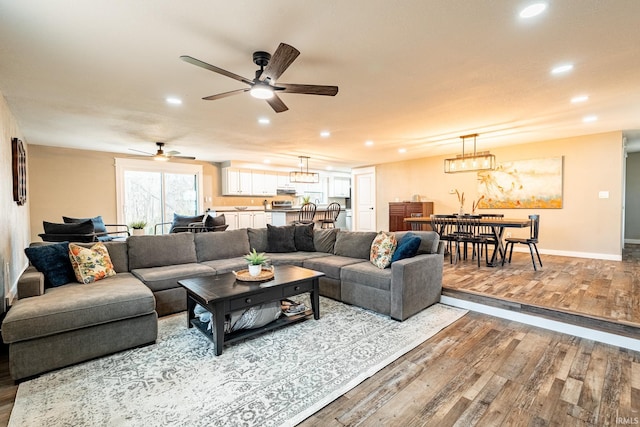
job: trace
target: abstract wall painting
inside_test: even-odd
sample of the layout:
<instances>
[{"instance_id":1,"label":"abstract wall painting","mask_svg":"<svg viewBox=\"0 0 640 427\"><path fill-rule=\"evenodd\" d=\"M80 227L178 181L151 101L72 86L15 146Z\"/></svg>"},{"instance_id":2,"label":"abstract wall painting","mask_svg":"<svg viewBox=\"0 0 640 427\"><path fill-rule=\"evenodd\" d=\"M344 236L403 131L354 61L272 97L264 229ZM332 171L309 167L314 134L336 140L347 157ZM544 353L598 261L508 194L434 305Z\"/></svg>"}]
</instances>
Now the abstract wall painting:
<instances>
[{"instance_id":1,"label":"abstract wall painting","mask_svg":"<svg viewBox=\"0 0 640 427\"><path fill-rule=\"evenodd\" d=\"M563 157L526 160L499 163L495 170L478 172L478 196L485 196L480 202L478 208L484 209L562 209L563 167Z\"/></svg>"}]
</instances>

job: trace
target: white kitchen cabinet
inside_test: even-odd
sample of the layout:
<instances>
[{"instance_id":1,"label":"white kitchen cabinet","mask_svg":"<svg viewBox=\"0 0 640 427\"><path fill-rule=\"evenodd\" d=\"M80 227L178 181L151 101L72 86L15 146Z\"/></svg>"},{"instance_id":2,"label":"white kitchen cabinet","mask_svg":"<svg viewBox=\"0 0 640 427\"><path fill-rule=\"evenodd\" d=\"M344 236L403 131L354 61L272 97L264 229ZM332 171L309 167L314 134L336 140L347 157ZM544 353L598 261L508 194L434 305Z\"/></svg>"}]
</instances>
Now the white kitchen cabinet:
<instances>
[{"instance_id":1,"label":"white kitchen cabinet","mask_svg":"<svg viewBox=\"0 0 640 427\"><path fill-rule=\"evenodd\" d=\"M272 196L276 195L277 191L278 183L278 176L275 172L261 171L254 170L250 172L252 177L251 181L252 185L251 192L252 195L263 196Z\"/></svg>"},{"instance_id":2,"label":"white kitchen cabinet","mask_svg":"<svg viewBox=\"0 0 640 427\"><path fill-rule=\"evenodd\" d=\"M350 197L351 179L346 177L331 177L329 185L329 197Z\"/></svg>"},{"instance_id":3,"label":"white kitchen cabinet","mask_svg":"<svg viewBox=\"0 0 640 427\"><path fill-rule=\"evenodd\" d=\"M239 221L238 214L238 212L223 212L225 216L226 224L228 224L229 225L227 229L228 230L234 230L240 228L238 225Z\"/></svg>"},{"instance_id":4,"label":"white kitchen cabinet","mask_svg":"<svg viewBox=\"0 0 640 427\"><path fill-rule=\"evenodd\" d=\"M252 189L252 171L247 169L227 168L222 168L222 195L242 195L247 196L251 195Z\"/></svg>"},{"instance_id":5,"label":"white kitchen cabinet","mask_svg":"<svg viewBox=\"0 0 640 427\"><path fill-rule=\"evenodd\" d=\"M289 178L289 173L282 172L278 172L280 173L277 173L277 188L288 188L294 186L290 183Z\"/></svg>"},{"instance_id":6,"label":"white kitchen cabinet","mask_svg":"<svg viewBox=\"0 0 640 427\"><path fill-rule=\"evenodd\" d=\"M238 212L237 215L238 217L237 228L262 228L266 227L266 215L264 211L244 211L242 212Z\"/></svg>"}]
</instances>

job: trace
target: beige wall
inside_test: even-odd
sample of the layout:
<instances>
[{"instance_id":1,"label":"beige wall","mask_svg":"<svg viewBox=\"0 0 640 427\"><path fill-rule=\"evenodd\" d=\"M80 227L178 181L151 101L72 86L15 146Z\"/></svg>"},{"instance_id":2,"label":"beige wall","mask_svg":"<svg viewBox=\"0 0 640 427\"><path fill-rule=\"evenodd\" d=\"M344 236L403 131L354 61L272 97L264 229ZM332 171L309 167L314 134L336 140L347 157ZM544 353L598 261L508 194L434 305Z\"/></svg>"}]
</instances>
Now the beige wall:
<instances>
[{"instance_id":1,"label":"beige wall","mask_svg":"<svg viewBox=\"0 0 640 427\"><path fill-rule=\"evenodd\" d=\"M30 151L13 115L1 92L0 94L0 196L3 200L0 204L0 283L4 292L4 297L11 297L15 292L15 286L18 278L27 265L27 260L23 250L29 243L29 210L32 196L30 192L32 187L27 179L27 201L25 205L19 206L13 200L12 157L11 138L16 137L22 140L29 159Z\"/></svg>"},{"instance_id":2,"label":"beige wall","mask_svg":"<svg viewBox=\"0 0 640 427\"><path fill-rule=\"evenodd\" d=\"M526 217L533 212L541 215L540 247L545 253L615 259L621 255L623 159L622 132L607 133L506 147L491 150L498 162L564 156L563 209L528 210L524 209L494 210L508 217ZM388 229L388 202L396 200L410 200L413 194L419 194L433 201L436 214L458 212L457 196L449 194L450 188L464 191L467 199L465 210L470 212L472 200L478 199L476 173L444 174L443 169L444 158L449 156L443 156L376 165L377 193L377 229ZM598 191L609 191L609 199L598 199Z\"/></svg>"},{"instance_id":3,"label":"beige wall","mask_svg":"<svg viewBox=\"0 0 640 427\"><path fill-rule=\"evenodd\" d=\"M31 241L40 241L38 234L43 232L42 221L61 222L62 216L81 217L93 217L101 214L106 223L117 223L116 191L114 158L121 156L112 153L32 145L29 148L29 176L32 192L30 209L31 213ZM220 175L218 166L208 162L190 162L203 165L203 196L212 198L220 192ZM204 209L213 205L213 201L205 203Z\"/></svg>"}]
</instances>

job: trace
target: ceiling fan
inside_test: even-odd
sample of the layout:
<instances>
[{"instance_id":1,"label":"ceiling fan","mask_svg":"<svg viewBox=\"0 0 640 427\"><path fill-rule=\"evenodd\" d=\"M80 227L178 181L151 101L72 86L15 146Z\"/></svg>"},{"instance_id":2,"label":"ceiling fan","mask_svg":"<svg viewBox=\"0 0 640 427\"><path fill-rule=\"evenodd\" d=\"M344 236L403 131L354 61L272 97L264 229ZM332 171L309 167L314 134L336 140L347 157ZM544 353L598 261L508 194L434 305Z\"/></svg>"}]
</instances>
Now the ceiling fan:
<instances>
[{"instance_id":1,"label":"ceiling fan","mask_svg":"<svg viewBox=\"0 0 640 427\"><path fill-rule=\"evenodd\" d=\"M335 86L277 83L276 81L296 59L300 53L296 48L281 42L273 56L267 52L259 51L253 52L253 62L261 68L255 72L255 78L251 80L186 55L179 57L184 61L242 82L250 86L249 88L239 89L205 97L204 100L215 100L246 92L257 98L266 100L276 113L285 112L288 108L276 93L290 93L331 96L335 96L339 89Z\"/></svg>"},{"instance_id":2,"label":"ceiling fan","mask_svg":"<svg viewBox=\"0 0 640 427\"><path fill-rule=\"evenodd\" d=\"M195 157L187 156L179 156L180 152L176 151L171 151L165 152L163 149L165 143L160 142L156 142L157 148L158 146L156 154L145 152L140 150L132 149L128 149L136 152L143 153L147 157L151 157L155 160L162 161L167 161L173 158L195 160Z\"/></svg>"}]
</instances>

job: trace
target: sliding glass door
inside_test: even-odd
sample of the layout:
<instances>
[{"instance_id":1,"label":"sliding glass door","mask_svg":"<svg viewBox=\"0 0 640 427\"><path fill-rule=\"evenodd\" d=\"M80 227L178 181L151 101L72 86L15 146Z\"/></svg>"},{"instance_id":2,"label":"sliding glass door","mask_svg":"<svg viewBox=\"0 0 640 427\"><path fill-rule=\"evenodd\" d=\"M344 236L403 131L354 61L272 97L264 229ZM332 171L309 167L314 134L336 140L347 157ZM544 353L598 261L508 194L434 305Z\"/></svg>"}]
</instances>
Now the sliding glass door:
<instances>
[{"instance_id":1,"label":"sliding glass door","mask_svg":"<svg viewBox=\"0 0 640 427\"><path fill-rule=\"evenodd\" d=\"M118 217L119 223L129 224L140 221L146 222L145 232L149 234L166 232L169 227L160 224L172 221L174 213L182 215L197 215L201 205L202 167L198 165L125 159L116 159L116 176L118 207Z\"/></svg>"}]
</instances>

